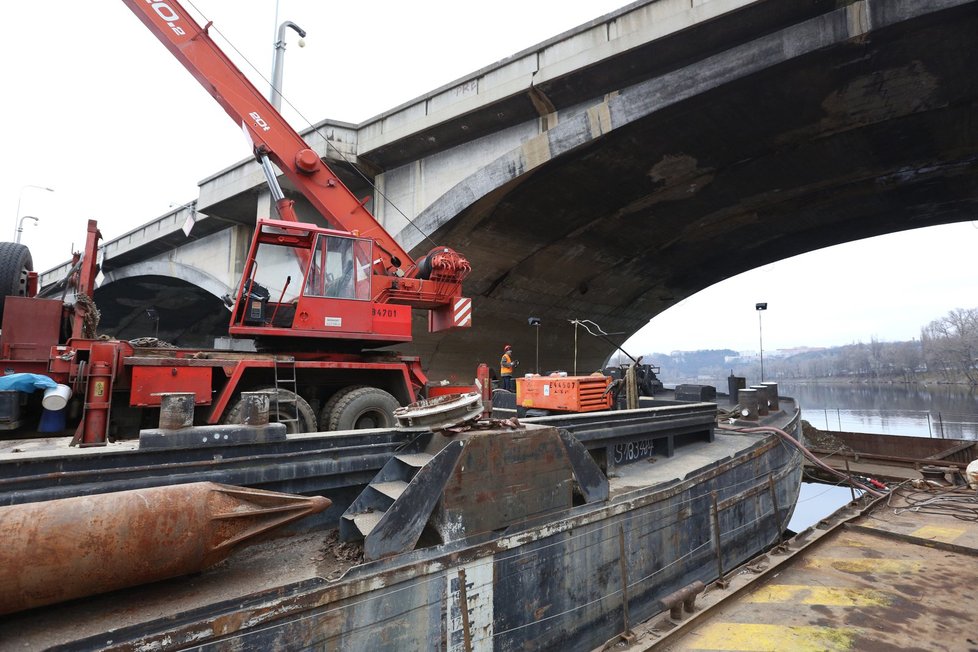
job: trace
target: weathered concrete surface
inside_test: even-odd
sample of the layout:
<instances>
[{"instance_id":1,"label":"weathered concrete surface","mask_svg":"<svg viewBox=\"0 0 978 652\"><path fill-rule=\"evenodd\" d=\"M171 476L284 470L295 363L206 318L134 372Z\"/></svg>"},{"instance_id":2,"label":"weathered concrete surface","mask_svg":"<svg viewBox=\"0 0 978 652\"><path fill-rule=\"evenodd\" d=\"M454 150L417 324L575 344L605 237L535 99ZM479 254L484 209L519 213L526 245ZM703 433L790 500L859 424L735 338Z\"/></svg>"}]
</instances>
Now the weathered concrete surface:
<instances>
[{"instance_id":1,"label":"weathered concrete surface","mask_svg":"<svg viewBox=\"0 0 978 652\"><path fill-rule=\"evenodd\" d=\"M527 316L540 316L541 366L547 369L572 365L573 329L565 320L590 317L609 331L634 332L656 314L697 291L730 276L779 259L838 243L906 229L974 218L978 184L978 82L974 73L978 57L978 3L973 0L754 1L710 0L689 4L661 1L636 3L361 125L355 133L345 125L330 126L340 150L357 154L339 173L352 184L356 168L375 177L379 189L437 243L455 247L471 258L475 270L465 289L475 300L475 329L435 338L419 336L415 345L434 377L469 376L479 360L496 361L502 342L514 343L526 369L534 353L536 332L525 324ZM198 208L216 221L248 224L259 205L247 161L203 182ZM372 209L417 254L431 246L376 194ZM580 342L579 368L595 368L610 351L605 343L589 338ZM585 59L581 42L588 42L594 55ZM722 328L720 320L690 328ZM414 332L425 333L421 318Z\"/></svg>"},{"instance_id":2,"label":"weathered concrete surface","mask_svg":"<svg viewBox=\"0 0 978 652\"><path fill-rule=\"evenodd\" d=\"M624 89L597 107L561 122L543 136L551 159L534 167L523 153L502 157L441 198L420 216L423 230L442 224L434 239L456 247L478 261L466 289L476 298L476 321L492 328L426 343L421 352L435 361L458 360L463 368L492 355L504 340L515 343L525 364L534 353L534 331L525 324L527 315L542 316L541 366L568 368L574 330L564 320L581 317L593 318L610 331L634 332L652 316L697 291L732 275L786 257L835 244L894 231L975 218L978 186L978 139L975 74L978 13L973 2L927 16L939 3L891 2L854 3ZM608 351L601 341L590 340L583 356L587 368ZM495 184L512 166L529 168L514 180ZM719 320L690 328L722 328Z\"/></svg>"}]
</instances>

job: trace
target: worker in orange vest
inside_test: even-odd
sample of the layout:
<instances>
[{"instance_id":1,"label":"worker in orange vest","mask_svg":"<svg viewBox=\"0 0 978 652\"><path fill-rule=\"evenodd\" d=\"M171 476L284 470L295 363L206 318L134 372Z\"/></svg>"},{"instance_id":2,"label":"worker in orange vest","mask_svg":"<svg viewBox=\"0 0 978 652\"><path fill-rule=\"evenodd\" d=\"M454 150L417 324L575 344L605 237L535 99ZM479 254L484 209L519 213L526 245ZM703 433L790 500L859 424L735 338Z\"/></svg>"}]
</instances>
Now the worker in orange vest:
<instances>
[{"instance_id":1,"label":"worker in orange vest","mask_svg":"<svg viewBox=\"0 0 978 652\"><path fill-rule=\"evenodd\" d=\"M515 382L513 378L513 374L515 367L519 365L518 361L513 359L513 347L508 344L504 346L500 364L501 390L502 389L515 393Z\"/></svg>"}]
</instances>

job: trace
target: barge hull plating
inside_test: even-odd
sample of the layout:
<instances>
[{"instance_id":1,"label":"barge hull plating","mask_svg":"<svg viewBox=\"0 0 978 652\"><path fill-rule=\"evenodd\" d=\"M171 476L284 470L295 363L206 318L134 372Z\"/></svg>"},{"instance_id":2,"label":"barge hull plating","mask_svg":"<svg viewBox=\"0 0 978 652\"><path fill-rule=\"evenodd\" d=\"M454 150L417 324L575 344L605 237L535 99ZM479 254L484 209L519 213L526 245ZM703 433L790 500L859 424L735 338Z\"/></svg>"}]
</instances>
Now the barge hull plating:
<instances>
[{"instance_id":1,"label":"barge hull plating","mask_svg":"<svg viewBox=\"0 0 978 652\"><path fill-rule=\"evenodd\" d=\"M501 536L493 533L354 567L336 582L316 578L242 599L209 605L168 618L66 644L62 649L174 649L189 645L208 650L273 649L379 649L516 650L564 647L582 649L599 645L624 631L625 605L623 588L627 588L627 612L637 622L663 609L660 600L695 581L715 581L721 568L729 570L779 540L797 497L801 479L801 455L775 437L718 434L713 446L729 446L730 455L717 463L695 466L674 481L633 488L623 469L610 503L577 506L557 517L512 526ZM642 462L633 466L639 474L657 465Z\"/></svg>"}]
</instances>

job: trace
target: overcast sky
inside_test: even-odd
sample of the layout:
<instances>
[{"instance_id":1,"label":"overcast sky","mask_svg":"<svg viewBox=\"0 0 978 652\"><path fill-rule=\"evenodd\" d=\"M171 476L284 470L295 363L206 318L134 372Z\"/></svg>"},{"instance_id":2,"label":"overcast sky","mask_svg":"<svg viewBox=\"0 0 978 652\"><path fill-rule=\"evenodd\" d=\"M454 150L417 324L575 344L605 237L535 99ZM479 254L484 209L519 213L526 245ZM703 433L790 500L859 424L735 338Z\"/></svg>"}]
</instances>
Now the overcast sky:
<instances>
[{"instance_id":1,"label":"overcast sky","mask_svg":"<svg viewBox=\"0 0 978 652\"><path fill-rule=\"evenodd\" d=\"M13 240L18 216L39 216L38 227L25 220L22 241L32 248L37 269L44 270L63 262L83 241L86 219L95 218L109 240L197 197L197 182L251 154L238 128L121 1L81 2L53 1L5 3L8 30L0 44L5 64L5 96L0 112L5 129L0 196L6 239ZM660 351L729 347L740 350L758 349L757 301L767 301L770 309L763 316L764 347L825 346L860 341L916 338L922 325L956 307L975 307L976 266L970 263L978 242L978 229L969 223L896 235L837 247L764 267L704 291L662 315L632 340L637 348ZM326 118L358 123L467 74L624 5L620 0L497 0L491 4L450 1L323 2L280 0L278 20L292 20L308 31L305 48L298 48L296 35L289 35L284 78L285 101L299 109L283 111L296 129ZM276 28L275 0L197 0L185 7L214 22L220 44L261 89L266 89ZM30 186L52 187L54 193Z\"/></svg>"}]
</instances>

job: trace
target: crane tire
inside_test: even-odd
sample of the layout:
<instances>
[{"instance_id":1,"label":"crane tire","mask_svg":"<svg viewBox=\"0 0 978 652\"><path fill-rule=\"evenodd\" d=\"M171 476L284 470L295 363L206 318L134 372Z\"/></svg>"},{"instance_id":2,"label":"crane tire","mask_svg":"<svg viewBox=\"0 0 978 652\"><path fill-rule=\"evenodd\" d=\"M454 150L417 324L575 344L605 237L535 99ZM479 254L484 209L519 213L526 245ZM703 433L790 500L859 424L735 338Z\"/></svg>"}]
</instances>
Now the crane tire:
<instances>
[{"instance_id":1,"label":"crane tire","mask_svg":"<svg viewBox=\"0 0 978 652\"><path fill-rule=\"evenodd\" d=\"M373 387L359 387L345 393L333 406L330 413L327 429L331 431L340 430L351 430L371 428L394 428L397 424L393 413L400 405L396 398L386 391Z\"/></svg>"},{"instance_id":2,"label":"crane tire","mask_svg":"<svg viewBox=\"0 0 978 652\"><path fill-rule=\"evenodd\" d=\"M339 389L324 403L319 413L319 422L324 428L328 428L330 416L337 403L347 394L355 390L367 387L367 385L350 385Z\"/></svg>"},{"instance_id":3,"label":"crane tire","mask_svg":"<svg viewBox=\"0 0 978 652\"><path fill-rule=\"evenodd\" d=\"M33 263L31 254L28 248L23 244L10 242L0 242L0 319L2 319L4 299L8 296L27 296L27 287L28 273L33 270Z\"/></svg>"},{"instance_id":4,"label":"crane tire","mask_svg":"<svg viewBox=\"0 0 978 652\"><path fill-rule=\"evenodd\" d=\"M266 392L270 394L269 422L278 422L277 415L277 405L279 400L287 404L282 408L290 414L292 402L296 407L298 422L285 422L287 433L292 434L317 431L317 422L315 414L308 402L300 396L286 389L279 388L277 395L275 387L263 387L246 391L257 392ZM244 401L239 397L233 406L227 410L221 420L222 424L242 424L242 412L244 408Z\"/></svg>"}]
</instances>

